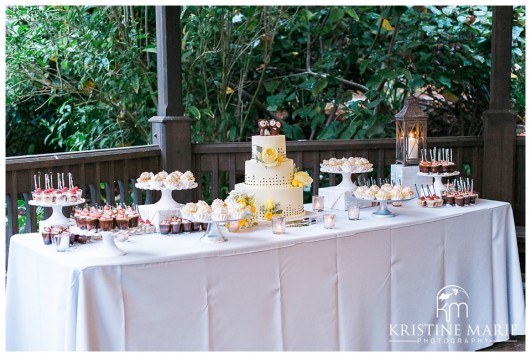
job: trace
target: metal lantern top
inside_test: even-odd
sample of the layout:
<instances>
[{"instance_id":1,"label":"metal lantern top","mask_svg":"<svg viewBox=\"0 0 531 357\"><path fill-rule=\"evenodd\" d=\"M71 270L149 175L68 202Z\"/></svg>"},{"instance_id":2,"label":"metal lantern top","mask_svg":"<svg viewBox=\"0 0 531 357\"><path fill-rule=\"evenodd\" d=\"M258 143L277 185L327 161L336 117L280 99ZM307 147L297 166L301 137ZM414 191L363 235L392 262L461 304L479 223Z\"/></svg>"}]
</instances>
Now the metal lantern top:
<instances>
[{"instance_id":1,"label":"metal lantern top","mask_svg":"<svg viewBox=\"0 0 531 357\"><path fill-rule=\"evenodd\" d=\"M404 105L400 112L395 115L395 120L403 120L406 118L416 119L421 118L427 118L426 114L423 110L419 103L419 101L415 96L408 95L405 100Z\"/></svg>"}]
</instances>

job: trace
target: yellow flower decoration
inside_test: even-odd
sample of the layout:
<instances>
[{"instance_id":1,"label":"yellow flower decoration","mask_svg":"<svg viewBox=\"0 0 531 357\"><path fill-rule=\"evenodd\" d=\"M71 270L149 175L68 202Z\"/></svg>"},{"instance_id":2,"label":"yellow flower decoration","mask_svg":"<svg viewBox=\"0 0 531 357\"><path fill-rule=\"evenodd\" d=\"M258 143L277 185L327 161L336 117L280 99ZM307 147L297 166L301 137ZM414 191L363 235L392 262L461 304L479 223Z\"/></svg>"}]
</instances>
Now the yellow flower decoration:
<instances>
[{"instance_id":1,"label":"yellow flower decoration","mask_svg":"<svg viewBox=\"0 0 531 357\"><path fill-rule=\"evenodd\" d=\"M295 171L293 182L292 180L292 185L296 187L302 187L311 185L313 182L313 180L309 174L303 171L297 171L296 173Z\"/></svg>"},{"instance_id":2,"label":"yellow flower decoration","mask_svg":"<svg viewBox=\"0 0 531 357\"><path fill-rule=\"evenodd\" d=\"M271 164L277 162L279 158L279 155L276 149L267 147L269 148L267 148L263 149L261 153L261 160L266 164Z\"/></svg>"},{"instance_id":3,"label":"yellow flower decoration","mask_svg":"<svg viewBox=\"0 0 531 357\"><path fill-rule=\"evenodd\" d=\"M255 213L256 212L256 208L255 205L251 205L251 207L250 208L252 213Z\"/></svg>"},{"instance_id":4,"label":"yellow flower decoration","mask_svg":"<svg viewBox=\"0 0 531 357\"><path fill-rule=\"evenodd\" d=\"M271 220L273 215L272 212L269 211L265 213L265 219L269 221Z\"/></svg>"},{"instance_id":5,"label":"yellow flower decoration","mask_svg":"<svg viewBox=\"0 0 531 357\"><path fill-rule=\"evenodd\" d=\"M246 220L240 220L239 223L239 227L242 227L246 225Z\"/></svg>"},{"instance_id":6,"label":"yellow flower decoration","mask_svg":"<svg viewBox=\"0 0 531 357\"><path fill-rule=\"evenodd\" d=\"M275 208L275 204L274 200L270 199L267 199L265 203L266 209L270 211L271 211Z\"/></svg>"}]
</instances>

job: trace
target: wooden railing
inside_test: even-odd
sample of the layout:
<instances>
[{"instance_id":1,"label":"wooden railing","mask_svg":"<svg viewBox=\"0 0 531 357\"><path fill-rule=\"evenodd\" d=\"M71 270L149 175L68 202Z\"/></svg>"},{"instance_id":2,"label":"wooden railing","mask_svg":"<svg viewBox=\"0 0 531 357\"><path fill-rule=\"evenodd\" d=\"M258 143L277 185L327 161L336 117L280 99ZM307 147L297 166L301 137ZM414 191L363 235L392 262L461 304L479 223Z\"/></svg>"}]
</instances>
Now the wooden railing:
<instances>
[{"instance_id":1,"label":"wooden railing","mask_svg":"<svg viewBox=\"0 0 531 357\"><path fill-rule=\"evenodd\" d=\"M33 178L39 171L43 174L47 172L72 172L76 185L84 189L85 197L90 204L108 203L143 204L142 192L134 188L135 179L144 171L158 172L161 168L161 150L156 144L138 147L6 158L6 198L7 210L6 249L8 249L9 238L20 231L18 223L19 213L23 213L27 217L23 232L36 231L36 208L31 206L19 212L18 201L29 202L33 188ZM317 193L320 183L319 163L325 159L358 156L367 158L374 166L374 178L387 178L390 174L390 165L395 162L395 143L393 139L379 139L377 140L347 140L287 142L288 157L293 159L298 168L308 171L314 177L313 193ZM193 193L193 199L224 197L224 191L234 187L235 183L243 181L245 160L250 158L251 143L192 144L192 171L196 176L199 186ZM459 170L475 178L475 186L481 194L481 180L483 169L483 141L481 137L446 137L442 138L429 138L429 146L453 148L453 158ZM525 138L517 138L516 175L513 207L516 225L525 225ZM327 185L335 185L338 175L327 174ZM148 190L144 203L151 203L152 197Z\"/></svg>"}]
</instances>

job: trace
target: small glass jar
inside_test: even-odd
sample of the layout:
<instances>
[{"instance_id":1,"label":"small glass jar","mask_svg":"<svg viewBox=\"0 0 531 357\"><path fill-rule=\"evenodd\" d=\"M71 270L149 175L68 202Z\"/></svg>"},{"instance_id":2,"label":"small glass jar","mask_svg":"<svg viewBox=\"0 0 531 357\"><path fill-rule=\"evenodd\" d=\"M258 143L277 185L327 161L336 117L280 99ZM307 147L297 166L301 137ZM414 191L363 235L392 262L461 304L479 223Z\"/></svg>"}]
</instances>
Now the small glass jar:
<instances>
[{"instance_id":1,"label":"small glass jar","mask_svg":"<svg viewBox=\"0 0 531 357\"><path fill-rule=\"evenodd\" d=\"M335 217L337 217L333 214L325 214L323 217L324 228L329 229L331 229L335 227Z\"/></svg>"},{"instance_id":2,"label":"small glass jar","mask_svg":"<svg viewBox=\"0 0 531 357\"><path fill-rule=\"evenodd\" d=\"M283 216L273 216L272 219L272 233L275 234L283 234L285 233L286 223L286 218Z\"/></svg>"},{"instance_id":3,"label":"small glass jar","mask_svg":"<svg viewBox=\"0 0 531 357\"><path fill-rule=\"evenodd\" d=\"M359 220L360 211L360 207L359 204L355 203L351 205L348 210L348 219L351 220Z\"/></svg>"},{"instance_id":4,"label":"small glass jar","mask_svg":"<svg viewBox=\"0 0 531 357\"><path fill-rule=\"evenodd\" d=\"M324 210L324 196L312 196L312 203L313 211L318 212L320 212Z\"/></svg>"}]
</instances>

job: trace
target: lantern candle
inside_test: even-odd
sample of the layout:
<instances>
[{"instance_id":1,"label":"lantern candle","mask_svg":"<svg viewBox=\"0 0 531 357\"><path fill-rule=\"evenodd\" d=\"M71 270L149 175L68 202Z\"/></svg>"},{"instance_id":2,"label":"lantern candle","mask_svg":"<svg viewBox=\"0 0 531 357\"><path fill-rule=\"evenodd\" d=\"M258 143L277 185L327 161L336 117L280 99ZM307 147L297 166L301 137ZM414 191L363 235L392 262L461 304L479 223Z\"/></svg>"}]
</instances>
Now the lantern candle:
<instances>
[{"instance_id":1,"label":"lantern candle","mask_svg":"<svg viewBox=\"0 0 531 357\"><path fill-rule=\"evenodd\" d=\"M323 211L324 207L324 196L314 196L312 197L313 211L319 212Z\"/></svg>"},{"instance_id":2,"label":"lantern candle","mask_svg":"<svg viewBox=\"0 0 531 357\"><path fill-rule=\"evenodd\" d=\"M273 234L284 234L285 232L286 222L286 218L283 216L273 216L272 219L272 230Z\"/></svg>"},{"instance_id":3,"label":"lantern candle","mask_svg":"<svg viewBox=\"0 0 531 357\"><path fill-rule=\"evenodd\" d=\"M418 142L416 138L414 137L412 133L411 133L408 138L408 146L409 158L412 159L418 159Z\"/></svg>"},{"instance_id":4,"label":"lantern candle","mask_svg":"<svg viewBox=\"0 0 531 357\"><path fill-rule=\"evenodd\" d=\"M335 215L333 214L326 214L323 216L324 228L329 229L334 228L335 226Z\"/></svg>"}]
</instances>

